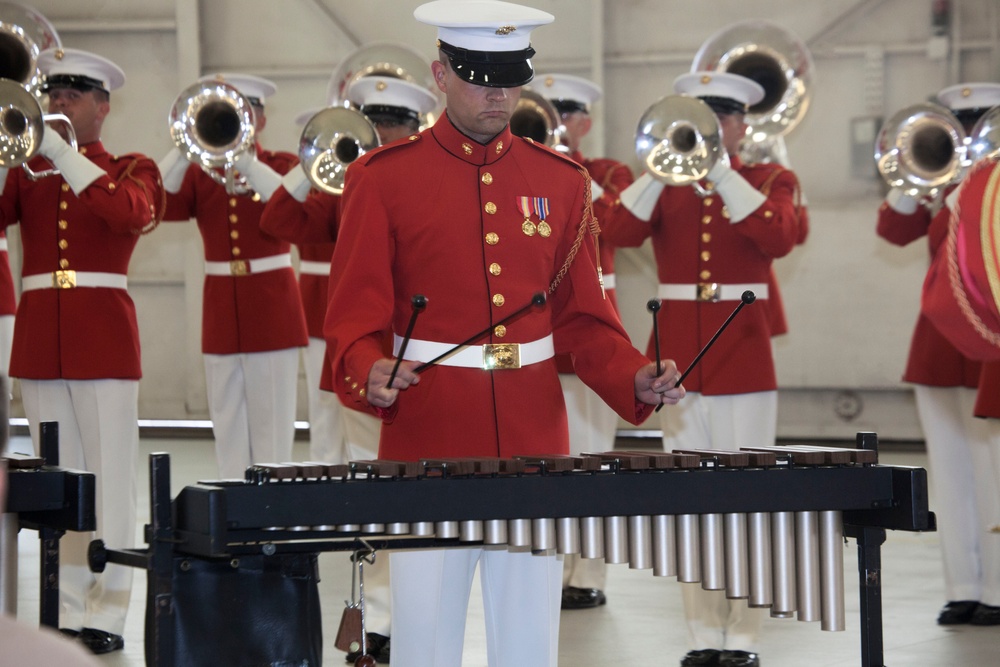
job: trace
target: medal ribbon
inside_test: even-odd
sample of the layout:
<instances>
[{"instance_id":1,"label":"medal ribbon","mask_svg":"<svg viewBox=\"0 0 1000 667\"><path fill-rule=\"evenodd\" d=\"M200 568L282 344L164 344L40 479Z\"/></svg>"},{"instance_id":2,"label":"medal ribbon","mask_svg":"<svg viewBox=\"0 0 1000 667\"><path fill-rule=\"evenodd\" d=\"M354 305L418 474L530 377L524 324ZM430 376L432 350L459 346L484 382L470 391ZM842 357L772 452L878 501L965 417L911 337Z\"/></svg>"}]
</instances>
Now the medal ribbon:
<instances>
[{"instance_id":1,"label":"medal ribbon","mask_svg":"<svg viewBox=\"0 0 1000 667\"><path fill-rule=\"evenodd\" d=\"M532 202L534 211L541 221L545 220L549 212L549 207L548 198L544 197L535 197Z\"/></svg>"}]
</instances>

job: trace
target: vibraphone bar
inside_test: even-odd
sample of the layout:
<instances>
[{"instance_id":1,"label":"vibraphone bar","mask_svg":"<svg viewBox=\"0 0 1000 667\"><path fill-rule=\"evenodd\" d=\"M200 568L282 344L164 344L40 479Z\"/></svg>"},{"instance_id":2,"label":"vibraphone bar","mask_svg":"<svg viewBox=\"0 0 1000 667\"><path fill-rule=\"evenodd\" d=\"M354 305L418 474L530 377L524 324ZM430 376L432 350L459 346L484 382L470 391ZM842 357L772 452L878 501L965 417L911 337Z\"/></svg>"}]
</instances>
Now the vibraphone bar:
<instances>
[{"instance_id":1,"label":"vibraphone bar","mask_svg":"<svg viewBox=\"0 0 1000 667\"><path fill-rule=\"evenodd\" d=\"M151 459L153 522L147 529L148 551L95 551L95 570L107 562L120 562L159 571L147 563L157 553L217 559L247 554L358 549L362 539L376 549L478 546L598 558L725 592L728 597L770 609L772 616L819 622L825 630L844 630L843 536L858 538L862 604L862 665L882 665L881 619L877 550L887 529L918 531L935 529L933 514L928 510L926 471L916 468L878 465L875 434L858 434L858 448L776 447L737 451L609 452L578 456L518 457L512 460L483 459L423 460L418 462L360 461L339 465L316 463L261 464L248 468L245 480L203 482L184 488L169 507L169 460L162 454ZM160 593L169 594L169 566L165 567Z\"/></svg>"}]
</instances>

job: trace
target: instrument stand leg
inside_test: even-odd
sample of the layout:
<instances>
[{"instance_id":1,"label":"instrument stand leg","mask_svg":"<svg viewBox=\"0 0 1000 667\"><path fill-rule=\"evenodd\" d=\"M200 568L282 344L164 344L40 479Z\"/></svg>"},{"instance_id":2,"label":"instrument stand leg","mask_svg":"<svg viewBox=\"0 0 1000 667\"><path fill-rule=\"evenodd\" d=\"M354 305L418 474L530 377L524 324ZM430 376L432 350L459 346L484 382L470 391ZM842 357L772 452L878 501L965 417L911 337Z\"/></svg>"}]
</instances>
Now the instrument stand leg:
<instances>
[{"instance_id":1,"label":"instrument stand leg","mask_svg":"<svg viewBox=\"0 0 1000 667\"><path fill-rule=\"evenodd\" d=\"M174 551L171 513L169 454L152 454L150 461L150 489L152 522L148 539L150 544L150 558L147 575L147 600L145 638L146 648L146 664L152 667L175 667L175 621L173 613L173 569Z\"/></svg>"},{"instance_id":2,"label":"instrument stand leg","mask_svg":"<svg viewBox=\"0 0 1000 667\"><path fill-rule=\"evenodd\" d=\"M39 525L38 529L41 549L40 560L40 625L58 629L59 625L59 568L60 540L65 531Z\"/></svg>"},{"instance_id":3,"label":"instrument stand leg","mask_svg":"<svg viewBox=\"0 0 1000 667\"><path fill-rule=\"evenodd\" d=\"M881 558L880 549L886 538L885 528L852 526L850 531L857 540L858 546L858 561L859 575L862 667L884 667L881 584Z\"/></svg>"}]
</instances>

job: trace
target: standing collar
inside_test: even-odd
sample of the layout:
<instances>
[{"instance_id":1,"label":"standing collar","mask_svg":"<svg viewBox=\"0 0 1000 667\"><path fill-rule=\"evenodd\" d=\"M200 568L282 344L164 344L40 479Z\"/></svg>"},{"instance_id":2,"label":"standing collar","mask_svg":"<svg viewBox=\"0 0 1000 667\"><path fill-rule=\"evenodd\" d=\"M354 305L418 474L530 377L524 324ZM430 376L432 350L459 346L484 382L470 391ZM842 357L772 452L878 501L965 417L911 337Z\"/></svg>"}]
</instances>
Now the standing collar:
<instances>
[{"instance_id":1,"label":"standing collar","mask_svg":"<svg viewBox=\"0 0 1000 667\"><path fill-rule=\"evenodd\" d=\"M445 112L430 130L437 142L447 151L456 157L471 164L480 165L490 164L500 159L509 150L514 137L511 133L508 125L485 145L481 144L465 135L453 125Z\"/></svg>"}]
</instances>

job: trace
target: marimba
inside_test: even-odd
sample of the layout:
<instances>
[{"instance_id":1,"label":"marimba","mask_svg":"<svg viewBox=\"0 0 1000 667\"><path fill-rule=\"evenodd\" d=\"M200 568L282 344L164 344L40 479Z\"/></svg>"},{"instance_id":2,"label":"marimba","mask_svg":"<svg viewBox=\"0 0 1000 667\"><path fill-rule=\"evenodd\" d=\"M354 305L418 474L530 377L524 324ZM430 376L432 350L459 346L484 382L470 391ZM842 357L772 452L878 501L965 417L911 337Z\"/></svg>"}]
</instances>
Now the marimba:
<instances>
[{"instance_id":1,"label":"marimba","mask_svg":"<svg viewBox=\"0 0 1000 667\"><path fill-rule=\"evenodd\" d=\"M171 561L176 554L212 559L247 554L358 550L363 541L375 549L480 546L598 558L720 590L751 605L770 608L773 616L821 621L823 629L843 630L843 537L858 539L861 589L863 666L882 665L879 549L887 529L917 531L934 530L934 516L928 509L926 471L916 468L878 465L875 434L859 434L857 448L779 447L748 451L611 452L580 456L522 457L507 461L492 459L426 460L416 462L362 461L341 465L314 463L263 464L250 467L244 480L202 482L184 488L170 506L169 459L164 453L151 457L152 523L146 528L150 549L109 551L97 542L92 549L92 567L99 570L109 561L148 569L151 595L168 602ZM164 636L169 636L169 618L162 618Z\"/></svg>"},{"instance_id":2,"label":"marimba","mask_svg":"<svg viewBox=\"0 0 1000 667\"><path fill-rule=\"evenodd\" d=\"M40 440L43 458L13 454L4 457L8 462L8 494L5 513L0 518L0 612L16 614L17 586L17 533L20 528L37 529L41 543L40 574L40 624L58 628L59 600L59 540L65 531L92 531L96 529L95 478L93 473L58 468L58 426L54 421L41 424Z\"/></svg>"}]
</instances>

